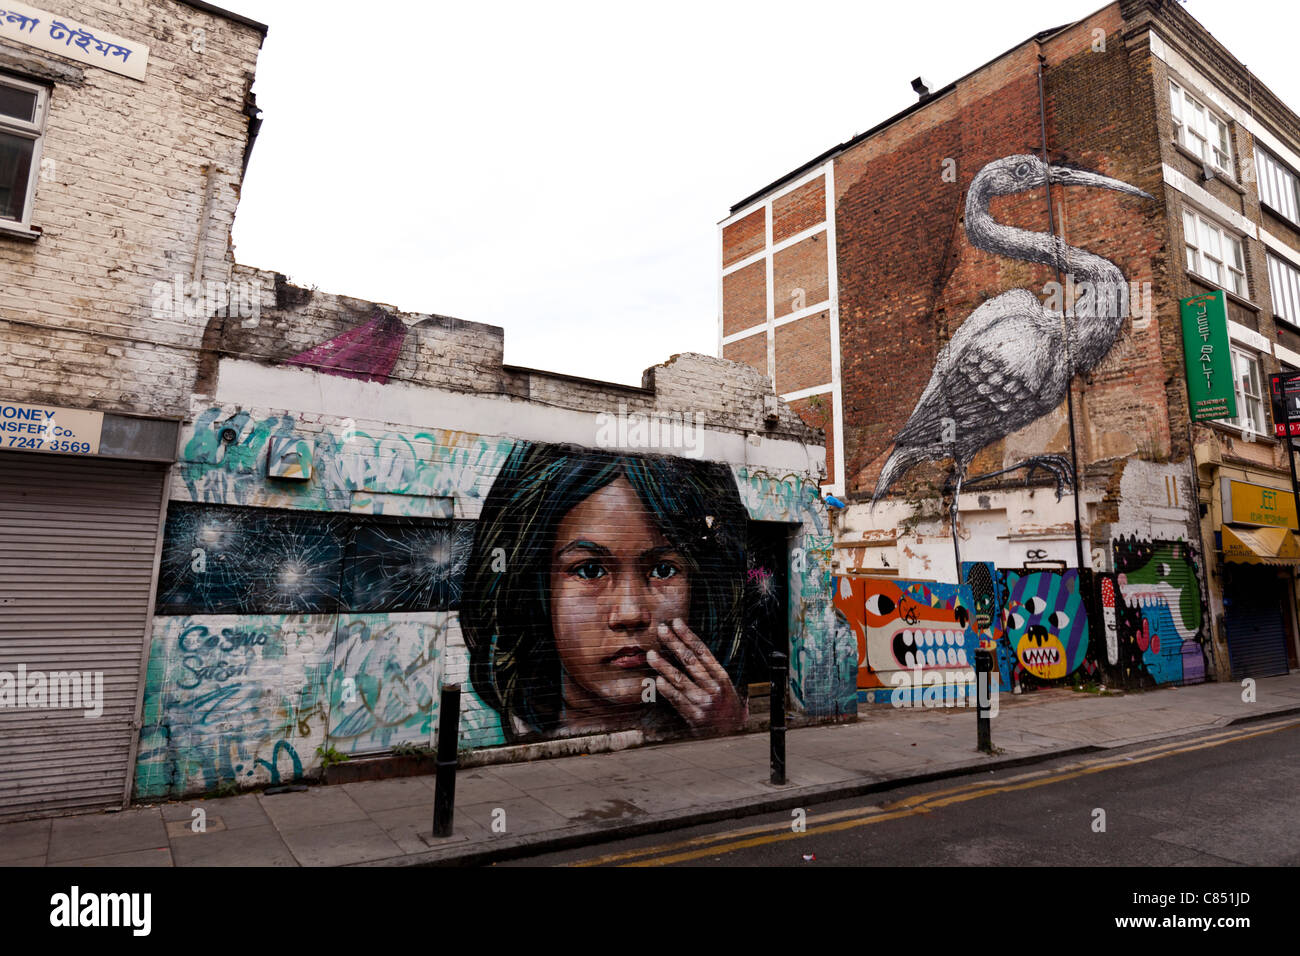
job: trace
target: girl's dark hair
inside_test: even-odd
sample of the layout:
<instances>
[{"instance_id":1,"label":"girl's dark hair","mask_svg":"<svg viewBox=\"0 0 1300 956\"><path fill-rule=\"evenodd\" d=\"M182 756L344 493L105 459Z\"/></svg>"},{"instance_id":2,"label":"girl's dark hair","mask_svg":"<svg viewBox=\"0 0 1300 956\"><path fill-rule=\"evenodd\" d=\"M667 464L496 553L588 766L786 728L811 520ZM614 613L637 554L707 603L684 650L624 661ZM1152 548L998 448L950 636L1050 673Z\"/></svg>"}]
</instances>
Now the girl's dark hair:
<instances>
[{"instance_id":1,"label":"girl's dark hair","mask_svg":"<svg viewBox=\"0 0 1300 956\"><path fill-rule=\"evenodd\" d=\"M661 532L685 562L692 596L688 624L740 686L744 668L743 605L748 517L730 468L722 464L685 459L604 452L570 446L523 442L515 446L489 492L479 519L462 591L460 619L470 658L470 680L481 699L499 712L507 739L554 733L561 719L561 667L551 626L550 577L556 530L564 515L592 494L622 476L627 480ZM511 717L519 717L533 732L520 734Z\"/></svg>"}]
</instances>

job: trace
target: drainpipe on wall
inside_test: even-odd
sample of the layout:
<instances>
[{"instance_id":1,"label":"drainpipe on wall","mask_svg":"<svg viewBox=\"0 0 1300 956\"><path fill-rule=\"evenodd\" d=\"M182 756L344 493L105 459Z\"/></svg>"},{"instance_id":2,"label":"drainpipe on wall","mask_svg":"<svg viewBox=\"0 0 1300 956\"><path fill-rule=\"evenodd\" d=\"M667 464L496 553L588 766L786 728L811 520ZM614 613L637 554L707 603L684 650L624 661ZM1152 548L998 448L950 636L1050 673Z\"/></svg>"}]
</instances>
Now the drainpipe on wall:
<instances>
[{"instance_id":1,"label":"drainpipe on wall","mask_svg":"<svg viewBox=\"0 0 1300 956\"><path fill-rule=\"evenodd\" d=\"M194 261L192 271L191 281L195 283L202 283L206 242L211 218L211 206L216 177L219 170L213 165L209 164L202 167L206 182L198 226Z\"/></svg>"},{"instance_id":2,"label":"drainpipe on wall","mask_svg":"<svg viewBox=\"0 0 1300 956\"><path fill-rule=\"evenodd\" d=\"M1202 589L1204 614L1207 624L1207 631L1210 642L1210 653L1204 655L1216 681L1219 679L1219 664L1217 650L1217 640L1209 580L1209 566L1210 556L1206 549L1202 521L1199 509L1200 480L1196 461L1193 425L1189 418L1187 429L1189 442L1188 451L1189 466L1192 477L1193 507L1195 512L1193 517L1196 528L1201 557L1198 581Z\"/></svg>"},{"instance_id":3,"label":"drainpipe on wall","mask_svg":"<svg viewBox=\"0 0 1300 956\"><path fill-rule=\"evenodd\" d=\"M1081 576L1085 567L1082 537L1080 495L1082 491L1078 465L1073 396L1073 376L1072 374L1066 397L1071 467L1074 486L1074 527L1077 567ZM1049 165L1045 102L1045 93L1043 76L1046 60L1043 54L1039 52L1037 77L1040 112L1042 162ZM1046 194L1049 234L1055 243L1056 233L1052 203L1052 189L1050 178L1046 185ZM1053 263L1058 288L1065 290L1058 256ZM1066 341L1068 350L1072 338L1067 327ZM1063 323L1068 326L1069 316L1063 310ZM1073 356L1067 352L1067 359L1073 369ZM960 581L960 567L958 573Z\"/></svg>"}]
</instances>

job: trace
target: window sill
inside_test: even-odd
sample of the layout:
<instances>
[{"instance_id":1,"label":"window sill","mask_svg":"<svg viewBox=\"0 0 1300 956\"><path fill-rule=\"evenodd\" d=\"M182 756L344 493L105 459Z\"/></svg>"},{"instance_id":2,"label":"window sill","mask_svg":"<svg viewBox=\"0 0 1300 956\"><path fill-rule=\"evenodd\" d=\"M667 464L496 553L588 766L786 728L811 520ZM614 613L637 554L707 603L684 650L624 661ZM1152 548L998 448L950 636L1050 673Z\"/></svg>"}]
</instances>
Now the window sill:
<instances>
[{"instance_id":1,"label":"window sill","mask_svg":"<svg viewBox=\"0 0 1300 956\"><path fill-rule=\"evenodd\" d=\"M1274 445L1278 444L1280 440L1276 437L1265 432L1253 432L1253 438L1249 437L1250 433L1240 426L1217 420L1210 420L1196 423L1202 425L1207 425L1218 431L1223 432L1234 438L1238 438L1248 443Z\"/></svg>"},{"instance_id":2,"label":"window sill","mask_svg":"<svg viewBox=\"0 0 1300 956\"><path fill-rule=\"evenodd\" d=\"M1240 195L1246 195L1246 189L1240 184L1232 173L1219 167L1211 161L1204 160L1194 152L1175 138L1172 142L1177 151L1203 168L1209 166L1215 173L1214 179L1222 182Z\"/></svg>"},{"instance_id":3,"label":"window sill","mask_svg":"<svg viewBox=\"0 0 1300 956\"><path fill-rule=\"evenodd\" d=\"M0 237L8 237L30 242L34 242L42 236L42 230L38 227L26 227L19 224L0 221Z\"/></svg>"},{"instance_id":4,"label":"window sill","mask_svg":"<svg viewBox=\"0 0 1300 956\"><path fill-rule=\"evenodd\" d=\"M1257 313L1262 312L1261 306L1231 291L1215 285L1212 281L1189 269L1184 268L1186 276L1209 291L1223 291L1228 299L1241 306Z\"/></svg>"}]
</instances>

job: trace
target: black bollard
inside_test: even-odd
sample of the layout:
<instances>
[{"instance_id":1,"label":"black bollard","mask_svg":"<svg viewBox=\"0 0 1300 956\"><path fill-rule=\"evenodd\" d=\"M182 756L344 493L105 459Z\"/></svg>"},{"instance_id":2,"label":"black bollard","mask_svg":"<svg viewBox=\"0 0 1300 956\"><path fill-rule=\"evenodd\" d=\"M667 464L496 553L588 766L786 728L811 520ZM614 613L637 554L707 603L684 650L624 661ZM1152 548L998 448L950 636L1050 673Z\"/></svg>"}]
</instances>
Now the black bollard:
<instances>
[{"instance_id":1,"label":"black bollard","mask_svg":"<svg viewBox=\"0 0 1300 956\"><path fill-rule=\"evenodd\" d=\"M786 784L786 751L785 746L786 724L786 704L788 673L787 656L780 652L774 652L771 659L770 742L771 782L778 785Z\"/></svg>"},{"instance_id":2,"label":"black bollard","mask_svg":"<svg viewBox=\"0 0 1300 956\"><path fill-rule=\"evenodd\" d=\"M990 718L992 706L992 695L991 678L993 659L991 651L982 648L975 651L977 703L977 746L981 752L992 753Z\"/></svg>"},{"instance_id":3,"label":"black bollard","mask_svg":"<svg viewBox=\"0 0 1300 956\"><path fill-rule=\"evenodd\" d=\"M457 749L459 723L460 687L457 683L442 687L439 707L433 830L433 837L448 837L452 834L454 807L456 772L458 766Z\"/></svg>"}]
</instances>

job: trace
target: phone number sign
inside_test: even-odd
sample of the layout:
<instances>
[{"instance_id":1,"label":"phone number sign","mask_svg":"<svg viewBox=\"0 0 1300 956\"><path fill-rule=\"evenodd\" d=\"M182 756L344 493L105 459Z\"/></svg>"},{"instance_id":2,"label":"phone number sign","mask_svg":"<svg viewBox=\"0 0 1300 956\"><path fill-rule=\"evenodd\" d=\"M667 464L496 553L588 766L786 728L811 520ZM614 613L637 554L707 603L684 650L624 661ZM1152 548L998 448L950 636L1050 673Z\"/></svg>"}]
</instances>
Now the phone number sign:
<instances>
[{"instance_id":1,"label":"phone number sign","mask_svg":"<svg viewBox=\"0 0 1300 956\"><path fill-rule=\"evenodd\" d=\"M18 404L0 400L0 449L79 455L96 455L99 451L104 413L39 405Z\"/></svg>"}]
</instances>

